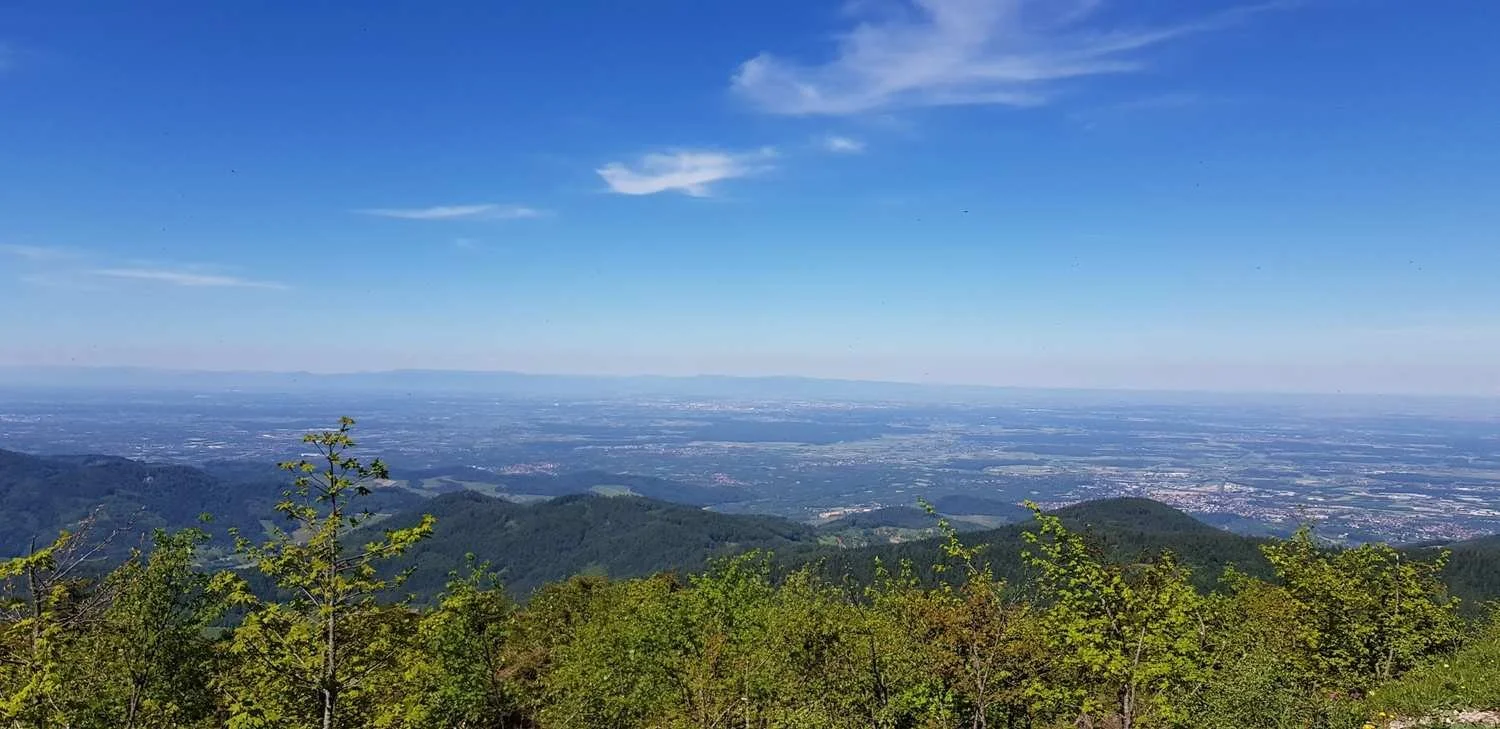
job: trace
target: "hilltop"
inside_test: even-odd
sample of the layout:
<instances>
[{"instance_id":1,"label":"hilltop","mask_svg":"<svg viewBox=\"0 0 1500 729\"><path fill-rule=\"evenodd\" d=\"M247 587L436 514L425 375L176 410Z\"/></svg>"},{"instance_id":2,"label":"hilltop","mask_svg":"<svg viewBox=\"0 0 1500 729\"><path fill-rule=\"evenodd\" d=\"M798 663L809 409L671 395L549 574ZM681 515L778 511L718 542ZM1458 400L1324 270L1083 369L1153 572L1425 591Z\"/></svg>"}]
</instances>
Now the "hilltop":
<instances>
[{"instance_id":1,"label":"hilltop","mask_svg":"<svg viewBox=\"0 0 1500 729\"><path fill-rule=\"evenodd\" d=\"M1082 503L1052 511L1071 528L1082 532L1089 541L1114 560L1132 560L1169 550L1193 570L1200 586L1210 586L1229 564L1253 574L1265 574L1269 569L1258 547L1263 540L1242 536L1204 524L1181 511L1155 501L1136 498L1115 498ZM849 575L858 581L871 580L876 559L889 566L908 562L920 571L945 560L941 539L933 538L902 543L877 545L848 550L822 549L814 555L797 555L796 561L820 561L826 575ZM1035 526L1029 519L993 529L964 533L960 538L963 544L980 548L981 559L990 563L997 576L1013 582L1028 576L1020 556L1026 547L1023 535Z\"/></svg>"}]
</instances>

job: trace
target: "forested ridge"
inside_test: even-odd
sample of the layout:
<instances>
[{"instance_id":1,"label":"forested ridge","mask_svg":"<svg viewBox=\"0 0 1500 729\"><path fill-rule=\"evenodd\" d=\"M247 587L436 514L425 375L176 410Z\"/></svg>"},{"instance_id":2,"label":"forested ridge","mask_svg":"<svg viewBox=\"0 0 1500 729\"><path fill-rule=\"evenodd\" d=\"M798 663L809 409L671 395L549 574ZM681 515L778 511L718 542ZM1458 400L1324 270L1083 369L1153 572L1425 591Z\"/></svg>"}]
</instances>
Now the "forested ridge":
<instances>
[{"instance_id":1,"label":"forested ridge","mask_svg":"<svg viewBox=\"0 0 1500 729\"><path fill-rule=\"evenodd\" d=\"M666 570L697 573L712 559L754 549L793 553L795 547L815 545L817 535L811 527L775 517L721 514L698 508L637 497L570 494L539 503L522 505L472 492L460 492L441 496L373 527L376 531L393 526L412 526L429 514L437 519L432 535L393 563L393 568L413 570L403 589L424 600L441 593L451 571L463 565L467 554L483 555L513 595L523 598L542 585L580 573L634 577Z\"/></svg>"},{"instance_id":2,"label":"forested ridge","mask_svg":"<svg viewBox=\"0 0 1500 729\"><path fill-rule=\"evenodd\" d=\"M811 530L773 519L747 523L726 515L710 545L723 554L699 570L705 542L671 545L687 561L676 571L626 579L590 573L548 582L518 602L494 566L482 558L503 549L513 561L581 545L580 530L638 524L641 511L667 526L694 510L635 498L566 497L545 513L580 524L571 535L526 531L517 505L457 493L426 504L433 510L373 522L365 507L388 469L357 457L350 419L336 429L307 435L306 445L321 456L285 465L294 482L263 516L280 529L238 529L233 565L210 571L200 557L209 536L200 528L162 530L106 573L90 568L118 546L119 525L83 517L78 528L0 564L0 721L11 727L1086 727L1365 727L1405 717L1440 717L1445 709L1500 709L1500 623L1451 595L1442 578L1460 554L1476 565L1493 545L1483 542L1405 552L1382 544L1332 550L1305 530L1286 540L1230 538L1175 511L1140 499L1081 505L1000 529L962 535L942 521L938 540L858 550L813 548ZM618 557L622 572L649 572L642 546L663 529L632 527L579 553L593 566ZM407 576L461 562L432 599L413 600ZM475 534L473 555L454 554L464 532Z\"/></svg>"},{"instance_id":3,"label":"forested ridge","mask_svg":"<svg viewBox=\"0 0 1500 729\"><path fill-rule=\"evenodd\" d=\"M814 528L775 517L724 514L638 497L577 494L525 506L467 491L437 497L373 526L373 530L417 523L426 513L438 517L431 536L390 567L415 569L404 589L424 602L440 592L450 573L470 552L490 561L511 594L522 601L541 585L581 573L633 578L661 571L700 572L710 559L755 549L771 552L773 572L778 578L807 566L829 582L868 585L875 577L877 563L933 565L944 560L944 538L926 539L853 548L833 546L818 538L843 525L869 529L892 523L929 527L941 517L924 513L917 522L905 508ZM1274 573L1262 550L1272 540L1235 534L1203 523L1170 506L1140 498L1112 498L1073 505L1050 512L1111 561L1130 561L1169 551L1191 571L1191 579L1200 589L1213 590L1228 567L1265 579ZM1500 596L1500 536L1442 545L1400 546L1399 554L1422 561L1448 552L1439 575L1451 594L1463 598L1464 613L1478 616L1487 602ZM1032 580L1034 569L1022 558L1026 534L1036 526L1029 520L991 529L960 528L960 543L981 550L996 578L1018 584ZM956 580L954 574L920 573L923 584Z\"/></svg>"},{"instance_id":4,"label":"forested ridge","mask_svg":"<svg viewBox=\"0 0 1500 729\"><path fill-rule=\"evenodd\" d=\"M276 518L274 508L286 486L286 477L271 465L213 461L200 467L144 462L116 456L98 455L38 456L0 449L0 556L23 555L37 536L50 534L88 517L98 533L116 529L148 534L156 527L176 529L194 525L201 514L212 514L217 533L229 528L258 531L261 521ZM425 499L406 490L376 489L365 500L364 508L374 511L396 511L419 506ZM139 544L134 540L116 539L101 546L117 557Z\"/></svg>"}]
</instances>

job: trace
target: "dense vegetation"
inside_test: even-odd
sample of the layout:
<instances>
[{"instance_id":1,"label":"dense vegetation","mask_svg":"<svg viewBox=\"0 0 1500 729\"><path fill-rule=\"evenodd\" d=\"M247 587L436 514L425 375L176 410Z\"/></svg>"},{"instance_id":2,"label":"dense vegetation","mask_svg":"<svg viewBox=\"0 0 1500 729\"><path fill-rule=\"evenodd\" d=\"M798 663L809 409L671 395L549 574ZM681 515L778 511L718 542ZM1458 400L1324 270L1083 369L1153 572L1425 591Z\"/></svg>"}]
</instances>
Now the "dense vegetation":
<instances>
[{"instance_id":1,"label":"dense vegetation","mask_svg":"<svg viewBox=\"0 0 1500 729\"><path fill-rule=\"evenodd\" d=\"M460 492L436 497L419 508L375 525L377 529L392 525L411 526L429 514L437 519L432 536L417 545L394 566L413 570L404 588L426 599L441 592L450 572L464 564L466 554L483 555L514 595L524 596L543 584L579 574L635 576L666 570L694 572L704 569L711 558L756 549L792 552L793 546L814 544L817 536L810 527L774 517L726 515L691 507L636 497L574 494L526 506L472 492Z\"/></svg>"},{"instance_id":2,"label":"dense vegetation","mask_svg":"<svg viewBox=\"0 0 1500 729\"><path fill-rule=\"evenodd\" d=\"M200 530L158 531L153 544L100 578L81 572L106 537L85 527L0 566L0 718L10 727L905 727L1352 727L1452 708L1490 708L1500 701L1500 624L1465 624L1439 578L1444 558L1415 559L1383 545L1327 550L1304 531L1289 539L1251 542L1265 577L1228 567L1206 582L1161 545L1175 537L1191 545L1199 529L1143 502L1060 516L1036 511L1014 544L990 538L967 542L949 528L933 563L880 559L864 585L826 579L827 564L777 573L769 557L755 552L723 558L693 577L664 574L621 581L587 574L548 584L521 606L509 598L489 566L470 560L429 607L400 600L402 577L380 569L385 562L418 556L435 529L432 517L388 525L376 536L359 504L387 469L353 457L349 420L338 429L307 436L319 458L285 465L297 479L274 508L291 528L237 542L244 569L205 574L194 557L206 537ZM998 578L985 547L1013 546L1027 569L1015 582ZM1101 548L1073 523L1119 519L1114 544ZM560 504L589 518L631 502L583 498ZM247 571L280 588L263 595L247 589ZM1132 533L1132 507L1153 526ZM456 498L450 503L484 509L497 504Z\"/></svg>"},{"instance_id":3,"label":"dense vegetation","mask_svg":"<svg viewBox=\"0 0 1500 729\"><path fill-rule=\"evenodd\" d=\"M1500 598L1500 534L1487 537L1425 548L1413 548L1406 550L1419 557L1425 554L1444 553L1449 554L1443 576L1452 593L1471 603L1478 603Z\"/></svg>"},{"instance_id":4,"label":"dense vegetation","mask_svg":"<svg viewBox=\"0 0 1500 729\"><path fill-rule=\"evenodd\" d=\"M150 534L154 528L178 529L196 524L200 514L212 514L218 527L258 531L263 520L271 519L286 482L273 468L225 462L207 464L205 468L147 463L114 456L86 455L41 457L0 449L0 556L25 555L37 534L52 534L87 517L100 535L115 531ZM405 490L380 489L367 498L364 507L373 511L390 511L416 507L424 499ZM103 546L118 557L140 544L116 538Z\"/></svg>"},{"instance_id":5,"label":"dense vegetation","mask_svg":"<svg viewBox=\"0 0 1500 729\"><path fill-rule=\"evenodd\" d=\"M1203 588L1213 588L1224 570L1231 565L1248 574L1263 577L1270 575L1270 566L1260 549L1266 540L1243 537L1202 524L1180 511L1160 503L1140 498L1117 498L1083 503L1057 510L1051 514L1079 533L1105 558L1122 562L1148 559L1167 550L1191 572L1194 583ZM946 545L944 540L929 540L874 546L858 550L826 550L817 555L794 554L782 561L793 563L816 561L827 579L851 578L857 584L868 584L875 578L876 564L897 564L932 565L943 561ZM1037 529L1034 520L961 535L961 543L967 548L982 551L997 578L1017 585L1035 579L1035 568L1022 558L1029 534Z\"/></svg>"}]
</instances>

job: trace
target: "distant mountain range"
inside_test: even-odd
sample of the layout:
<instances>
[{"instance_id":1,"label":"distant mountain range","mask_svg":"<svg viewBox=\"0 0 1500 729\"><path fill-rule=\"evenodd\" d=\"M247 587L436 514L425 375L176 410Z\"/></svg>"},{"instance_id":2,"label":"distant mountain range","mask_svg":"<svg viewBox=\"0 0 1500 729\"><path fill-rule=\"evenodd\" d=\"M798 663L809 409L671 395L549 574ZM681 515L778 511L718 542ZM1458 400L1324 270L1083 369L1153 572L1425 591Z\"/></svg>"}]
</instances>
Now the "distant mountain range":
<instances>
[{"instance_id":1,"label":"distant mountain range","mask_svg":"<svg viewBox=\"0 0 1500 729\"><path fill-rule=\"evenodd\" d=\"M506 371L427 370L418 369L339 373L180 370L133 367L62 367L0 366L0 387L286 393L479 393L516 396L572 398L667 397L726 399L993 404L1061 404L1065 403L1116 404L1254 404L1295 403L1306 406L1324 403L1344 409L1366 403L1381 409L1474 408L1475 398L1381 395L1292 394L1018 388L1014 387L838 379L797 376L699 376L538 374Z\"/></svg>"},{"instance_id":2,"label":"distant mountain range","mask_svg":"<svg viewBox=\"0 0 1500 729\"><path fill-rule=\"evenodd\" d=\"M742 377L709 375L680 377L647 375L612 376L533 374L505 371L406 370L328 374L301 372L201 371L121 367L0 367L0 385L35 387L135 389L194 391L247 391L277 393L329 392L460 392L552 397L668 396L725 398L943 401L1010 400L1029 391L1005 388L826 379L790 376Z\"/></svg>"}]
</instances>

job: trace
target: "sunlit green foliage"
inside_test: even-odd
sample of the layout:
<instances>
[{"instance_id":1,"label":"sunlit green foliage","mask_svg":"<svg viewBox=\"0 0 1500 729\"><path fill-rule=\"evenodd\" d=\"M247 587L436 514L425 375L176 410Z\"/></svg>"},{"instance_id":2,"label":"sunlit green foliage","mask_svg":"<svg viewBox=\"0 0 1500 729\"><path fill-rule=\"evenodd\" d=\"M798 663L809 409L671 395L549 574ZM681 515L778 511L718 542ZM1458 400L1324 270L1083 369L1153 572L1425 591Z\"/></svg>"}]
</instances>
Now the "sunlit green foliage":
<instances>
[{"instance_id":1,"label":"sunlit green foliage","mask_svg":"<svg viewBox=\"0 0 1500 729\"><path fill-rule=\"evenodd\" d=\"M64 532L51 544L22 557L0 563L0 580L4 581L5 592L0 598L0 608L6 612L0 627L0 711L0 717L18 727L39 727L71 721L64 673L74 648L100 612L78 593L74 572L82 561L83 540L78 533Z\"/></svg>"},{"instance_id":2,"label":"sunlit green foliage","mask_svg":"<svg viewBox=\"0 0 1500 729\"><path fill-rule=\"evenodd\" d=\"M287 596L283 601L262 600L244 591L239 595L249 614L235 632L229 648L232 668L220 683L229 701L229 725L235 729L290 726L364 726L378 713L378 701L392 677L395 661L418 619L401 605L378 601L401 580L381 577L376 568L378 561L398 556L432 531L432 520L426 519L414 527L386 532L383 538L356 548L346 543L347 534L370 518L370 513L354 508L353 499L370 494L370 483L389 476L381 460L365 464L351 454L353 419L342 418L338 429L307 434L302 441L316 452L315 459L281 464L297 477L275 510L289 520L292 530L279 530L263 545L238 537L238 549Z\"/></svg>"},{"instance_id":3,"label":"sunlit green foliage","mask_svg":"<svg viewBox=\"0 0 1500 729\"><path fill-rule=\"evenodd\" d=\"M1186 712L1178 697L1204 678L1206 601L1190 585L1187 572L1168 553L1141 564L1114 564L1106 562L1076 534L1067 530L1057 518L1034 509L1038 529L1027 536L1032 548L1026 557L1040 572L1039 585L1048 598L1043 621L1048 647L1057 655L1060 666L1059 680L1050 687L1048 699L1077 710L1082 724L1092 725L1101 714L1114 716L1122 729L1143 725L1172 725L1183 721Z\"/></svg>"},{"instance_id":4,"label":"sunlit green foliage","mask_svg":"<svg viewBox=\"0 0 1500 729\"><path fill-rule=\"evenodd\" d=\"M1330 551L1319 548L1305 527L1289 540L1269 544L1264 549L1292 606L1290 626L1297 626L1305 652L1306 677L1327 688L1345 693L1362 692L1407 670L1422 657L1451 648L1460 636L1456 601L1447 597L1439 577L1446 555L1430 561L1416 561L1385 545L1366 545L1351 549Z\"/></svg>"},{"instance_id":5,"label":"sunlit green foliage","mask_svg":"<svg viewBox=\"0 0 1500 729\"><path fill-rule=\"evenodd\" d=\"M225 614L228 596L238 588L237 580L228 574L210 575L195 570L195 552L208 536L195 528L174 534L157 532L149 556L132 558L104 579L102 591L112 597L97 626L80 645L85 656L93 656L96 663L73 666L70 693L88 696L87 725L105 727L183 727L202 724L216 713L210 686L216 661L208 629Z\"/></svg>"},{"instance_id":6,"label":"sunlit green foliage","mask_svg":"<svg viewBox=\"0 0 1500 729\"><path fill-rule=\"evenodd\" d=\"M222 616L233 578L199 572L193 559L206 534L196 529L175 533L156 532L148 555L136 552L107 575L92 582L84 576L103 543L91 538L90 523L78 533L65 533L50 546L0 567L0 578L4 578L6 618L0 626L0 698L0 717L13 727L74 727L123 728L212 726L218 703L209 683L217 658L208 627Z\"/></svg>"},{"instance_id":7,"label":"sunlit green foliage","mask_svg":"<svg viewBox=\"0 0 1500 729\"><path fill-rule=\"evenodd\" d=\"M397 661L400 673L399 688L381 707L373 725L396 727L440 727L462 729L508 725L517 713L517 698L513 694L513 683L504 680L504 652L515 607L486 563L476 563L471 554L466 572L455 572L435 607L420 617L414 638L403 648Z\"/></svg>"}]
</instances>

